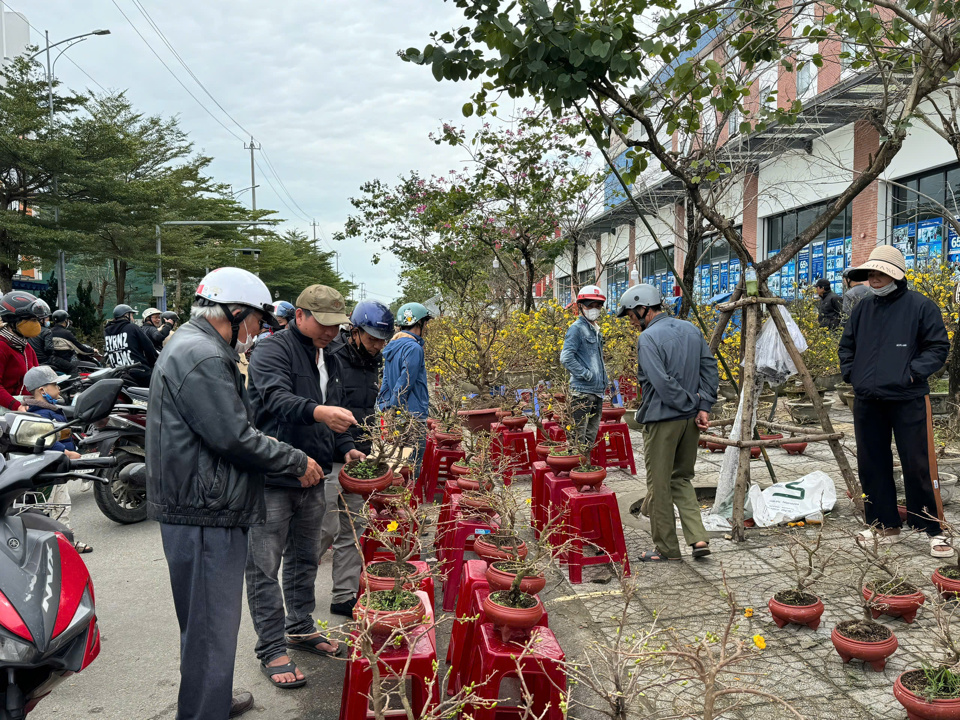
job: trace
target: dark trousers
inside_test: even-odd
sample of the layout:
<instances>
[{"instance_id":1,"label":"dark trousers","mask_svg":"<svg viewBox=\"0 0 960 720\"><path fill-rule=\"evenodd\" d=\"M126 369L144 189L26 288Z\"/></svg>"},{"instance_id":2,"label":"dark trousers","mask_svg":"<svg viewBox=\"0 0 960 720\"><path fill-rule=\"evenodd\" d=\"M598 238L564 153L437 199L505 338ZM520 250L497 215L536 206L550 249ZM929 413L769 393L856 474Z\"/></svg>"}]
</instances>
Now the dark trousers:
<instances>
[{"instance_id":1,"label":"dark trousers","mask_svg":"<svg viewBox=\"0 0 960 720\"><path fill-rule=\"evenodd\" d=\"M264 664L287 653L285 636L308 636L318 632L312 617L316 605L315 584L320 556L320 539L325 510L324 486L320 485L312 488L265 487L266 523L250 529L246 575L248 605L258 639L255 650L258 659ZM279 578L281 560L283 564L282 593Z\"/></svg>"},{"instance_id":2,"label":"dark trousers","mask_svg":"<svg viewBox=\"0 0 960 720\"><path fill-rule=\"evenodd\" d=\"M596 442L598 432L602 417L603 398L595 395L570 392L569 400L572 418L575 426L574 430L579 445L586 449L586 454L588 458Z\"/></svg>"},{"instance_id":3,"label":"dark trousers","mask_svg":"<svg viewBox=\"0 0 960 720\"><path fill-rule=\"evenodd\" d=\"M207 527L161 523L161 538L168 565L181 639L180 683L177 720L227 720L231 707L233 676L242 604L244 566L247 554L247 531L242 528Z\"/></svg>"},{"instance_id":4,"label":"dark trousers","mask_svg":"<svg viewBox=\"0 0 960 720\"><path fill-rule=\"evenodd\" d=\"M941 532L931 477L928 452L927 413L925 397L902 401L868 400L857 397L854 406L854 422L860 480L865 496L865 517L868 524L876 524L885 528L896 528L902 525L898 512L896 491L893 474L892 435L895 440L902 468L909 525L932 536Z\"/></svg>"}]
</instances>

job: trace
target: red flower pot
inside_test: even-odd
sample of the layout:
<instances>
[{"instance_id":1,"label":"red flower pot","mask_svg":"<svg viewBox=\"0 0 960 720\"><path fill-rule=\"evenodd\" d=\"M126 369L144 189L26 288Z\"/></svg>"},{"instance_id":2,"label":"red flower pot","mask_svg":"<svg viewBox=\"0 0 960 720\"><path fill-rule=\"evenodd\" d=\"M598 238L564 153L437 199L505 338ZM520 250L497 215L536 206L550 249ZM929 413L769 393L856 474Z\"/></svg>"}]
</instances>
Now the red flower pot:
<instances>
[{"instance_id":1,"label":"red flower pot","mask_svg":"<svg viewBox=\"0 0 960 720\"><path fill-rule=\"evenodd\" d=\"M787 624L805 625L814 631L819 627L824 606L819 597L815 603L801 606L791 605L779 602L775 598L771 598L768 603L768 607L775 622L780 629Z\"/></svg>"},{"instance_id":2,"label":"red flower pot","mask_svg":"<svg viewBox=\"0 0 960 720\"><path fill-rule=\"evenodd\" d=\"M872 605L871 613L875 620L883 614L893 617L901 617L908 624L913 622L919 608L926 600L925 595L919 591L906 595L893 595L875 594L871 597L871 591L864 587L862 592L865 599L869 598Z\"/></svg>"},{"instance_id":3,"label":"red flower pot","mask_svg":"<svg viewBox=\"0 0 960 720\"><path fill-rule=\"evenodd\" d=\"M620 407L606 406L601 409L601 422L619 422L624 416L626 412L626 408Z\"/></svg>"},{"instance_id":4,"label":"red flower pot","mask_svg":"<svg viewBox=\"0 0 960 720\"><path fill-rule=\"evenodd\" d=\"M522 429L526 424L529 419L525 416L515 416L509 415L501 417L500 421L508 430L515 431Z\"/></svg>"},{"instance_id":5,"label":"red flower pot","mask_svg":"<svg viewBox=\"0 0 960 720\"><path fill-rule=\"evenodd\" d=\"M698 441L698 447L701 448L707 448L708 442L705 438L700 438Z\"/></svg>"},{"instance_id":6,"label":"red flower pot","mask_svg":"<svg viewBox=\"0 0 960 720\"><path fill-rule=\"evenodd\" d=\"M457 411L458 416L463 417L468 429L472 432L490 432L491 427L497 420L497 413L499 412L497 408L484 408L486 409L466 410Z\"/></svg>"},{"instance_id":7,"label":"red flower pot","mask_svg":"<svg viewBox=\"0 0 960 720\"><path fill-rule=\"evenodd\" d=\"M831 639L844 664L853 659L859 659L869 664L875 671L882 671L885 667L886 659L894 653L898 647L898 642L896 637L892 632L890 637L882 641L870 642L858 641L845 637L834 628L831 634Z\"/></svg>"},{"instance_id":8,"label":"red flower pot","mask_svg":"<svg viewBox=\"0 0 960 720\"><path fill-rule=\"evenodd\" d=\"M750 447L750 453L751 459L757 459L761 456L762 452L760 446L756 447Z\"/></svg>"},{"instance_id":9,"label":"red flower pot","mask_svg":"<svg viewBox=\"0 0 960 720\"><path fill-rule=\"evenodd\" d=\"M418 598L416 606L408 610L390 611L369 610L364 604L367 600L367 595L361 595L353 609L353 618L359 622L366 620L370 622L372 632L379 634L389 634L396 630L414 626L422 622L425 612L423 602Z\"/></svg>"},{"instance_id":10,"label":"red flower pot","mask_svg":"<svg viewBox=\"0 0 960 720\"><path fill-rule=\"evenodd\" d=\"M796 443L784 443L780 446L790 455L798 455L803 454L807 446L807 442L800 442Z\"/></svg>"},{"instance_id":11,"label":"red flower pot","mask_svg":"<svg viewBox=\"0 0 960 720\"><path fill-rule=\"evenodd\" d=\"M459 504L463 507L467 507L480 512L491 513L495 510L487 498L468 495L465 493L460 496Z\"/></svg>"},{"instance_id":12,"label":"red flower pot","mask_svg":"<svg viewBox=\"0 0 960 720\"><path fill-rule=\"evenodd\" d=\"M408 493L389 493L384 490L376 492L370 495L369 500L370 504L379 510L381 510L399 505L409 505L410 498ZM388 487L395 487L395 485L389 485Z\"/></svg>"},{"instance_id":13,"label":"red flower pot","mask_svg":"<svg viewBox=\"0 0 960 720\"><path fill-rule=\"evenodd\" d=\"M462 433L456 432L447 432L436 430L434 433L434 438L439 445L445 447L451 447L460 443L462 439Z\"/></svg>"},{"instance_id":14,"label":"red flower pot","mask_svg":"<svg viewBox=\"0 0 960 720\"><path fill-rule=\"evenodd\" d=\"M474 541L474 551L480 558L490 562L498 560L507 560L514 559L514 554L502 549L492 542L488 540L486 535L476 535ZM525 558L529 552L524 542L520 539L519 544L515 551L515 555L521 559Z\"/></svg>"},{"instance_id":15,"label":"red flower pot","mask_svg":"<svg viewBox=\"0 0 960 720\"><path fill-rule=\"evenodd\" d=\"M485 572L485 576L492 591L501 590L509 590L516 576L516 573L503 570L495 566L499 563L495 561L489 564ZM536 595L544 589L546 584L546 578L541 574L534 576L529 576L525 577L521 580L520 587L521 592L531 595Z\"/></svg>"},{"instance_id":16,"label":"red flower pot","mask_svg":"<svg viewBox=\"0 0 960 720\"><path fill-rule=\"evenodd\" d=\"M383 577L369 573L368 570L371 566L380 564L387 561L370 562L362 571L360 576L359 587L361 595L368 587L371 592L382 590L393 590L395 583L395 578L389 577ZM411 571L405 580L403 588L410 591L418 589L420 576L416 575L416 568L410 564Z\"/></svg>"},{"instance_id":17,"label":"red flower pot","mask_svg":"<svg viewBox=\"0 0 960 720\"><path fill-rule=\"evenodd\" d=\"M607 473L606 468L601 468L597 470L583 471L574 469L569 471L569 478L579 491L585 488L592 488L600 485L606 477Z\"/></svg>"},{"instance_id":18,"label":"red flower pot","mask_svg":"<svg viewBox=\"0 0 960 720\"><path fill-rule=\"evenodd\" d=\"M547 445L543 443L538 443L535 449L536 453L540 459L545 461L552 450L567 447L561 443L557 445Z\"/></svg>"},{"instance_id":19,"label":"red flower pot","mask_svg":"<svg viewBox=\"0 0 960 720\"><path fill-rule=\"evenodd\" d=\"M960 580L956 580L943 575L940 573L938 568L931 577L933 583L937 588L943 597L947 599L954 599L960 597Z\"/></svg>"},{"instance_id":20,"label":"red flower pot","mask_svg":"<svg viewBox=\"0 0 960 720\"><path fill-rule=\"evenodd\" d=\"M780 439L784 437L782 433L776 433L774 434L759 434L759 438L762 440Z\"/></svg>"},{"instance_id":21,"label":"red flower pot","mask_svg":"<svg viewBox=\"0 0 960 720\"><path fill-rule=\"evenodd\" d=\"M512 630L527 630L535 626L540 620L544 611L543 605L539 598L534 596L537 604L530 608L514 608L501 605L492 597L495 593L491 593L483 601L484 614L488 620L501 630L501 634L505 641L509 639Z\"/></svg>"},{"instance_id":22,"label":"red flower pot","mask_svg":"<svg viewBox=\"0 0 960 720\"><path fill-rule=\"evenodd\" d=\"M546 461L551 470L556 473L567 472L579 466L582 459L579 455L548 455Z\"/></svg>"},{"instance_id":23,"label":"red flower pot","mask_svg":"<svg viewBox=\"0 0 960 720\"><path fill-rule=\"evenodd\" d=\"M342 467L338 476L339 481L344 490L348 492L364 496L368 496L389 486L393 480L393 472L388 468L386 473L376 478L354 478L348 474L348 470L353 463L348 463Z\"/></svg>"},{"instance_id":24,"label":"red flower pot","mask_svg":"<svg viewBox=\"0 0 960 720\"><path fill-rule=\"evenodd\" d=\"M922 697L916 695L905 687L901 680L904 673L896 679L893 690L894 696L903 706L907 712L909 720L960 720L960 699L936 699L929 701Z\"/></svg>"},{"instance_id":25,"label":"red flower pot","mask_svg":"<svg viewBox=\"0 0 960 720\"><path fill-rule=\"evenodd\" d=\"M457 462L455 462L450 465L450 473L456 477L463 477L469 475L470 471L469 467L461 465Z\"/></svg>"},{"instance_id":26,"label":"red flower pot","mask_svg":"<svg viewBox=\"0 0 960 720\"><path fill-rule=\"evenodd\" d=\"M708 450L712 453L720 452L724 452L728 446L708 441L706 441L705 445Z\"/></svg>"},{"instance_id":27,"label":"red flower pot","mask_svg":"<svg viewBox=\"0 0 960 720\"><path fill-rule=\"evenodd\" d=\"M432 418L427 418L426 425L427 429L431 431L436 429L437 425L437 421Z\"/></svg>"}]
</instances>

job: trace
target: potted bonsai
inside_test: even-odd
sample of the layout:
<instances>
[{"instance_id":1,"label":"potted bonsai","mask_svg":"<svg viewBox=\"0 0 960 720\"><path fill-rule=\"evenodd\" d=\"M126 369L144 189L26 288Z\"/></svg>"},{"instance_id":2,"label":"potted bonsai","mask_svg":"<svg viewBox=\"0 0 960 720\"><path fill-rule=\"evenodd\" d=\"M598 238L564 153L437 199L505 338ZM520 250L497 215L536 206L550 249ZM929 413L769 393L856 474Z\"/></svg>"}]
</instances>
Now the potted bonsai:
<instances>
[{"instance_id":1,"label":"potted bonsai","mask_svg":"<svg viewBox=\"0 0 960 720\"><path fill-rule=\"evenodd\" d=\"M394 516L369 523L364 532L372 540L377 542L393 556L393 560L376 560L366 564L361 573L359 586L362 593L367 589L373 591L394 590L398 581L402 589L409 591L416 590L423 575L418 574L417 567L410 562L422 551L418 528L423 526L427 519L422 505L412 509L407 503L396 507ZM364 517L368 517L368 508L364 507L362 511Z\"/></svg>"},{"instance_id":2,"label":"potted bonsai","mask_svg":"<svg viewBox=\"0 0 960 720\"><path fill-rule=\"evenodd\" d=\"M468 429L472 432L490 432L492 426L497 420L497 414L500 407L501 399L490 395L477 395L471 398L465 395L461 397L462 408L457 411L457 415L462 418Z\"/></svg>"},{"instance_id":3,"label":"potted bonsai","mask_svg":"<svg viewBox=\"0 0 960 720\"><path fill-rule=\"evenodd\" d=\"M434 438L439 446L453 447L460 443L463 438L463 433L460 424L460 419L453 404L443 394L441 400L436 403L433 413L434 418L433 427Z\"/></svg>"},{"instance_id":4,"label":"potted bonsai","mask_svg":"<svg viewBox=\"0 0 960 720\"><path fill-rule=\"evenodd\" d=\"M488 561L512 559L521 559L527 556L528 551L526 545L517 532L517 524L520 513L520 508L515 494L503 483L502 467L496 466L480 480L485 484L477 493L485 498L487 505L498 518L498 528L495 532L475 536L473 550L480 558Z\"/></svg>"},{"instance_id":5,"label":"potted bonsai","mask_svg":"<svg viewBox=\"0 0 960 720\"><path fill-rule=\"evenodd\" d=\"M960 720L960 643L958 639L957 615L960 605L955 599L946 600L941 598L934 601L934 615L937 623L936 643L945 653L945 658L940 662L925 662L920 669L907 670L896 679L893 690L894 695L907 711L909 718L919 720Z\"/></svg>"},{"instance_id":6,"label":"potted bonsai","mask_svg":"<svg viewBox=\"0 0 960 720\"><path fill-rule=\"evenodd\" d=\"M500 411L498 412L499 421L507 430L512 431L520 430L527 424L529 417L525 414L526 402L522 401L516 402L511 402L506 400L506 396L504 396Z\"/></svg>"},{"instance_id":7,"label":"potted bonsai","mask_svg":"<svg viewBox=\"0 0 960 720\"><path fill-rule=\"evenodd\" d=\"M566 445L565 440L554 440L543 422L548 419L553 419L562 429L570 424L567 414L568 409L566 404L559 403L554 405L555 401L553 395L542 383L537 389L537 403L540 410L539 416L535 413L530 417L537 429L537 437L540 438L535 450L540 460L545 460L552 450Z\"/></svg>"},{"instance_id":8,"label":"potted bonsai","mask_svg":"<svg viewBox=\"0 0 960 720\"><path fill-rule=\"evenodd\" d=\"M942 597L955 600L960 599L960 563L958 559L957 538L952 526L946 523L941 523L943 534L948 538L950 546L955 549L950 562L940 566L935 570L931 577L932 582L937 588ZM906 511L904 499L903 516L905 517Z\"/></svg>"},{"instance_id":9,"label":"potted bonsai","mask_svg":"<svg viewBox=\"0 0 960 720\"><path fill-rule=\"evenodd\" d=\"M767 604L775 623L781 628L790 623L806 626L814 630L819 627L824 606L821 600L813 591L814 586L822 580L826 570L836 558L840 548L836 548L828 552L824 545L823 524L822 522L814 539L807 539L801 530L792 534L788 553L791 560L794 582L792 586L776 593Z\"/></svg>"},{"instance_id":10,"label":"potted bonsai","mask_svg":"<svg viewBox=\"0 0 960 720\"><path fill-rule=\"evenodd\" d=\"M384 412L378 412L372 422L365 427L364 436L371 444L371 451L364 460L350 462L344 465L339 474L339 482L345 491L366 496L386 488L393 482L394 476L405 463L403 450L417 446L424 433L424 425L405 410L392 409Z\"/></svg>"},{"instance_id":11,"label":"potted bonsai","mask_svg":"<svg viewBox=\"0 0 960 720\"><path fill-rule=\"evenodd\" d=\"M600 485L606 477L607 471L604 467L591 464L592 442L581 443L572 432L573 439L569 441L569 450L573 451L579 460L577 465L569 469L569 476L571 481L580 492L590 491ZM546 462L550 463L549 455Z\"/></svg>"}]
</instances>

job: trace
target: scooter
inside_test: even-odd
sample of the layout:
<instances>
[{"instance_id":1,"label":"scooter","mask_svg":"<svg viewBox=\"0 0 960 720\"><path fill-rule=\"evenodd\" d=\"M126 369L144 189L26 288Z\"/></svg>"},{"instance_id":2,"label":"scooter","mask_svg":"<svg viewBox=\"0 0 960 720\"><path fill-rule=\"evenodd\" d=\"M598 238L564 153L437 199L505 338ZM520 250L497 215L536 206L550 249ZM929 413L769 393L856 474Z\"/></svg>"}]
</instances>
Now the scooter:
<instances>
[{"instance_id":1,"label":"scooter","mask_svg":"<svg viewBox=\"0 0 960 720\"><path fill-rule=\"evenodd\" d=\"M100 653L100 636L95 609L93 585L88 570L65 533L66 528L42 514L16 510L15 500L44 486L63 483L75 478L89 479L79 471L106 468L116 461L112 457L72 460L62 453L47 450L63 427L31 413L11 412L0 419L0 439L4 452L26 452L30 454L0 460L0 652L0 720L23 720L63 679L86 668ZM77 399L75 420L68 425L86 425L108 416L123 383L116 380L99 383Z\"/></svg>"}]
</instances>

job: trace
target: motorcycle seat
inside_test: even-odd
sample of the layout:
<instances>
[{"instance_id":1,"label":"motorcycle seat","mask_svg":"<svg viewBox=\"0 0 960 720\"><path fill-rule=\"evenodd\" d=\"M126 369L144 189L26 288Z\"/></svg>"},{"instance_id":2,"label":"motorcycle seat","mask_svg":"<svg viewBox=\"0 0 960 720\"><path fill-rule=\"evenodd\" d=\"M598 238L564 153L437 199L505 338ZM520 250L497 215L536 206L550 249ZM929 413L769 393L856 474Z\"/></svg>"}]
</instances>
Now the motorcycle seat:
<instances>
[{"instance_id":1,"label":"motorcycle seat","mask_svg":"<svg viewBox=\"0 0 960 720\"><path fill-rule=\"evenodd\" d=\"M127 387L124 391L132 398L145 401L149 399L149 388L133 387Z\"/></svg>"}]
</instances>

